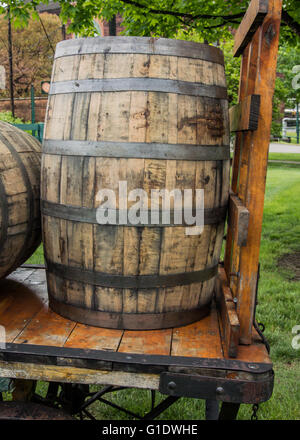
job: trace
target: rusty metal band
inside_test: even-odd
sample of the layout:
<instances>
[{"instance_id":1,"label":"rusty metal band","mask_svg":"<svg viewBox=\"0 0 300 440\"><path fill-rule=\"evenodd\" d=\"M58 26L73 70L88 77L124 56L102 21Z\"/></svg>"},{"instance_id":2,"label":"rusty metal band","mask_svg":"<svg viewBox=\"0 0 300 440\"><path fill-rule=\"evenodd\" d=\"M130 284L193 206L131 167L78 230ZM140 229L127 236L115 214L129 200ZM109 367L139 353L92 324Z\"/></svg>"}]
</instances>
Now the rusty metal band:
<instances>
[{"instance_id":1,"label":"rusty metal band","mask_svg":"<svg viewBox=\"0 0 300 440\"><path fill-rule=\"evenodd\" d=\"M43 365L65 365L64 361L67 360L69 367L73 365L78 367L77 361L79 361L88 368L99 369L108 369L102 367L109 364L109 369L116 366L123 371L134 370L138 372L149 372L150 368L157 374L168 371L170 367L183 368L191 368L203 370L223 370L250 373L253 378L259 383L262 377L273 378L273 366L270 359L263 362L244 361L231 358L226 358L222 357L216 358L170 355L147 354L143 353L138 354L125 352L86 348L77 348L39 345L26 343L6 343L4 347L0 348L0 359L7 362L24 362L24 357L28 363ZM234 383L237 379L233 378Z\"/></svg>"},{"instance_id":2,"label":"rusty metal band","mask_svg":"<svg viewBox=\"0 0 300 440\"><path fill-rule=\"evenodd\" d=\"M184 81L156 78L113 78L74 80L54 82L50 85L49 95L76 93L107 92L142 91L143 92L157 92L178 94L213 98L220 99L227 99L227 88L222 86L213 85L209 85Z\"/></svg>"},{"instance_id":3,"label":"rusty metal band","mask_svg":"<svg viewBox=\"0 0 300 440\"><path fill-rule=\"evenodd\" d=\"M87 309L58 301L49 293L49 307L55 312L65 317L74 321L89 325L107 328L137 330L151 330L176 327L186 325L197 321L207 316L210 312L210 307L207 306L199 309L194 309L174 312L156 313L147 313L137 314L104 312L102 311Z\"/></svg>"},{"instance_id":4,"label":"rusty metal band","mask_svg":"<svg viewBox=\"0 0 300 440\"><path fill-rule=\"evenodd\" d=\"M56 45L55 59L68 56L94 54L124 54L130 56L130 54L140 54L155 55L172 56L198 59L224 65L224 56L221 50L214 46L199 43L180 40L176 40L161 38L137 37L108 37L82 38L62 41Z\"/></svg>"},{"instance_id":5,"label":"rusty metal band","mask_svg":"<svg viewBox=\"0 0 300 440\"><path fill-rule=\"evenodd\" d=\"M5 189L1 175L0 176L0 211L1 215L0 234L0 252L5 244L7 237L9 220L8 217L8 204L7 197Z\"/></svg>"},{"instance_id":6,"label":"rusty metal band","mask_svg":"<svg viewBox=\"0 0 300 440\"><path fill-rule=\"evenodd\" d=\"M34 222L34 196L29 176L25 166L20 157L19 154L10 141L0 132L0 140L5 146L7 148L18 165L22 178L24 182L27 193L27 208L28 220L26 232L23 246L20 251L15 257L14 265L12 263L12 268L16 264L22 263L27 254L28 244L32 233ZM12 136L22 134L22 132L16 131L16 133L12 130ZM18 139L16 139L16 143L18 144ZM23 137L23 135L21 140L22 142Z\"/></svg>"},{"instance_id":7,"label":"rusty metal band","mask_svg":"<svg viewBox=\"0 0 300 440\"><path fill-rule=\"evenodd\" d=\"M41 211L43 215L49 216L71 221L94 224L100 224L97 220L97 208L75 207L42 200L41 203ZM183 220L181 224L177 224L172 222L166 224L162 222L162 211L157 211L159 223L158 224L144 223L133 224L120 222L120 218L125 218L121 213L125 213L127 219L127 212L116 209L110 209L109 211L114 214L116 220L116 224L107 224L111 226L148 227L178 227L182 226L186 227L190 226ZM217 224L225 221L227 212L227 206L220 206L222 207L208 208L204 209L204 225L208 225ZM174 219L175 215L174 210L170 210L170 219ZM148 220L150 219L151 211L146 211Z\"/></svg>"},{"instance_id":8,"label":"rusty metal band","mask_svg":"<svg viewBox=\"0 0 300 440\"><path fill-rule=\"evenodd\" d=\"M176 274L154 275L135 275L137 276L120 275L98 272L80 268L68 266L53 262L47 259L46 263L47 271L63 279L103 287L133 289L142 289L165 288L203 282L212 279L217 273L218 269L218 265L208 267L202 270L191 272L187 272Z\"/></svg>"},{"instance_id":9,"label":"rusty metal band","mask_svg":"<svg viewBox=\"0 0 300 440\"><path fill-rule=\"evenodd\" d=\"M230 160L230 149L229 145L221 145L217 146L205 145L175 144L151 143L125 142L101 141L89 141L44 139L43 144L43 153L48 154L70 156L104 157L113 158L137 158L171 160L206 161L225 160Z\"/></svg>"}]
</instances>

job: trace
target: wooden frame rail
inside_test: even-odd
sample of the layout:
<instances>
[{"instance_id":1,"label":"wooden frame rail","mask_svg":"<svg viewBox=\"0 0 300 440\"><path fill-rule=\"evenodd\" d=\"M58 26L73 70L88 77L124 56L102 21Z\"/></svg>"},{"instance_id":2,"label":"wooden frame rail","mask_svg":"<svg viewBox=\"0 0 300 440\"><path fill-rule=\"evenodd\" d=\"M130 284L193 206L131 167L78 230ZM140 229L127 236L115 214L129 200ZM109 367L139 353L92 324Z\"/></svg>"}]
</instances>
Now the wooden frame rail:
<instances>
[{"instance_id":1,"label":"wooden frame rail","mask_svg":"<svg viewBox=\"0 0 300 440\"><path fill-rule=\"evenodd\" d=\"M254 315L259 254L262 226L265 185L272 116L272 101L275 83L282 0L252 0L247 11L235 36L234 55L238 56L242 54L239 93L239 104L230 111L231 131L237 132L235 143L232 175L230 208L225 255L225 270L229 287L236 303L236 307L240 328L240 343L251 344L252 340L252 331Z\"/></svg>"}]
</instances>

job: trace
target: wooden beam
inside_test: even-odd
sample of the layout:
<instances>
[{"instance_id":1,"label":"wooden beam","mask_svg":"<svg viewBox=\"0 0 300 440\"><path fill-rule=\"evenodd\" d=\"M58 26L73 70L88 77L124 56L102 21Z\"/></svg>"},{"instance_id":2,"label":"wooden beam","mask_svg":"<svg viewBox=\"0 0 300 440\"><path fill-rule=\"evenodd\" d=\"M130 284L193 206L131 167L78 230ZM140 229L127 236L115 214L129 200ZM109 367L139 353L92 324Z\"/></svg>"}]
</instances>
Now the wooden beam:
<instances>
[{"instance_id":1,"label":"wooden beam","mask_svg":"<svg viewBox=\"0 0 300 440\"><path fill-rule=\"evenodd\" d=\"M226 249L224 259L225 270L228 278L230 281L230 288L232 289L235 297L237 285L237 277L231 274L239 272L239 248L246 245L248 233L249 219L250 214L248 209L243 204L237 195L231 192L229 199L229 206L228 223L226 243Z\"/></svg>"},{"instance_id":2,"label":"wooden beam","mask_svg":"<svg viewBox=\"0 0 300 440\"><path fill-rule=\"evenodd\" d=\"M258 53L256 74L251 75L249 79L254 88L248 92L261 95L261 106L259 118L258 129L252 132L245 132L243 140L241 166L237 193L250 212L247 245L240 248L239 261L239 271L237 295L237 309L241 328L240 342L244 344L251 344L253 319L255 304L257 277L262 226L267 163L271 128L272 116L272 100L274 92L280 26L282 6L282 0L269 0L269 12L260 28L257 32L251 44L258 47ZM247 157L247 172L243 178L243 164Z\"/></svg>"},{"instance_id":3,"label":"wooden beam","mask_svg":"<svg viewBox=\"0 0 300 440\"><path fill-rule=\"evenodd\" d=\"M224 268L221 268L218 275L216 291L216 296L217 306L219 310L220 316L220 324L223 342L224 342L224 346L227 356L235 358L237 356L238 350L240 330L240 326L238 317L236 311L235 305L231 291L228 285L227 279Z\"/></svg>"},{"instance_id":4,"label":"wooden beam","mask_svg":"<svg viewBox=\"0 0 300 440\"><path fill-rule=\"evenodd\" d=\"M233 239L238 246L245 246L247 243L248 230L249 222L249 210L246 208L238 197L231 192L229 200L229 213L228 222L233 232Z\"/></svg>"},{"instance_id":5,"label":"wooden beam","mask_svg":"<svg viewBox=\"0 0 300 440\"><path fill-rule=\"evenodd\" d=\"M0 376L20 379L48 381L69 383L107 385L108 384L118 386L159 390L159 386L160 374L147 374L126 372L97 370L67 366L32 364L24 362L7 362L0 360Z\"/></svg>"},{"instance_id":6,"label":"wooden beam","mask_svg":"<svg viewBox=\"0 0 300 440\"><path fill-rule=\"evenodd\" d=\"M235 42L233 52L234 57L237 57L241 55L248 44L251 40L256 31L263 21L268 12L268 8L269 0L252 0L244 17L236 33L235 38Z\"/></svg>"},{"instance_id":7,"label":"wooden beam","mask_svg":"<svg viewBox=\"0 0 300 440\"><path fill-rule=\"evenodd\" d=\"M247 96L243 101L231 108L229 112L230 124L230 132L247 131L252 131L256 130L258 126L258 122L260 106L260 96L255 94Z\"/></svg>"}]
</instances>

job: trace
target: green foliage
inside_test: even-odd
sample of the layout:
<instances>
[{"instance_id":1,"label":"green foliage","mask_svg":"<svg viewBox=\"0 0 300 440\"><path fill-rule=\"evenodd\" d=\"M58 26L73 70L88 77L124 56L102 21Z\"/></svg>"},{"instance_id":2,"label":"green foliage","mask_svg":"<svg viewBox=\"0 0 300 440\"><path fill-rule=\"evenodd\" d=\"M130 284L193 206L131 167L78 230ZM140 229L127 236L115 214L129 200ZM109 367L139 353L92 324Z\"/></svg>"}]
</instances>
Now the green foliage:
<instances>
[{"instance_id":1,"label":"green foliage","mask_svg":"<svg viewBox=\"0 0 300 440\"><path fill-rule=\"evenodd\" d=\"M93 20L96 16L109 21L115 15L119 13L124 19L123 23L126 35L174 38L179 31L188 34L195 32L210 43L229 38L232 30L238 26L251 0L244 2L238 0L190 0L153 0L149 3L145 0L78 0L74 2L67 0L58 0L61 7L61 18L64 23L69 23L69 31L82 36L95 36L95 28ZM35 11L35 7L42 2L48 4L48 0L34 0L30 1L18 0L9 0L5 3L10 5L13 20L17 26L22 26L27 23L30 16ZM284 0L284 8L288 13L289 20L294 22L298 27L300 22L298 0ZM293 45L295 42L295 34L289 26L282 26L282 36ZM0 7L0 13L6 13L5 7Z\"/></svg>"},{"instance_id":2,"label":"green foliage","mask_svg":"<svg viewBox=\"0 0 300 440\"><path fill-rule=\"evenodd\" d=\"M233 47L234 41L232 37L226 41L221 42L220 46L224 54L225 64L225 70L227 83L229 102L231 106L238 103L238 94L240 74L240 58L234 58L232 54L233 52Z\"/></svg>"},{"instance_id":3,"label":"green foliage","mask_svg":"<svg viewBox=\"0 0 300 440\"><path fill-rule=\"evenodd\" d=\"M293 81L296 75L296 73L293 68L300 65L300 43L294 46L290 46L288 43L282 43L279 48L278 55L277 70L278 74L276 86L277 94L278 98L286 102L289 100L295 100L296 102L300 102L300 85L297 87L293 87Z\"/></svg>"},{"instance_id":4,"label":"green foliage","mask_svg":"<svg viewBox=\"0 0 300 440\"><path fill-rule=\"evenodd\" d=\"M273 111L272 134L275 136L281 136L281 121L284 116L282 109L283 107L288 108L294 108L297 101L300 102L300 87L293 87L293 80L295 83L295 75L294 66L300 66L300 45L299 43L294 46L290 46L290 44L281 40L278 53L277 72L275 91L273 101Z\"/></svg>"},{"instance_id":5,"label":"green foliage","mask_svg":"<svg viewBox=\"0 0 300 440\"><path fill-rule=\"evenodd\" d=\"M15 124L13 123L20 124L24 123L25 122L21 119L17 117L13 117L11 111L7 111L5 112L0 112L0 120L8 123Z\"/></svg>"}]
</instances>

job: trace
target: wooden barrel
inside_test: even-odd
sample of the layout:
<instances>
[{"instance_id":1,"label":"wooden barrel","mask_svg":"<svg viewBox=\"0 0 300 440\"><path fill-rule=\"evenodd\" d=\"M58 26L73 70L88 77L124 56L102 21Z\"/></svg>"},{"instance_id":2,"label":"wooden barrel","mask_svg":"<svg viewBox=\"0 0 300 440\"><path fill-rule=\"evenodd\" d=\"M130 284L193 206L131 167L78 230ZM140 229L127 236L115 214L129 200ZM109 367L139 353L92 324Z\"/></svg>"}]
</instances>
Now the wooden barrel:
<instances>
[{"instance_id":1,"label":"wooden barrel","mask_svg":"<svg viewBox=\"0 0 300 440\"><path fill-rule=\"evenodd\" d=\"M41 241L40 195L41 145L34 137L7 123L0 121L0 279L5 277L28 259L36 249Z\"/></svg>"},{"instance_id":2,"label":"wooden barrel","mask_svg":"<svg viewBox=\"0 0 300 440\"><path fill-rule=\"evenodd\" d=\"M219 49L208 45L175 40L133 37L101 37L64 41L57 45L50 90L43 147L42 172L42 208L44 243L47 262L47 276L50 304L51 308L61 315L86 324L111 328L140 329L158 329L187 324L200 319L209 312L213 294L224 229L229 187L229 142L228 105L223 55ZM205 197L204 212L205 227L201 235L186 235L186 224L176 222L149 224L144 220L137 224L124 222L124 196L119 194L120 182L126 182L128 193L141 188L149 197L147 206L144 211L149 213L152 190L168 190L203 189ZM117 219L115 224L99 224L97 209L100 204L98 191L113 190L117 200L109 212ZM161 201L156 206L159 216L164 208ZM127 199L129 209L138 202Z\"/></svg>"}]
</instances>

